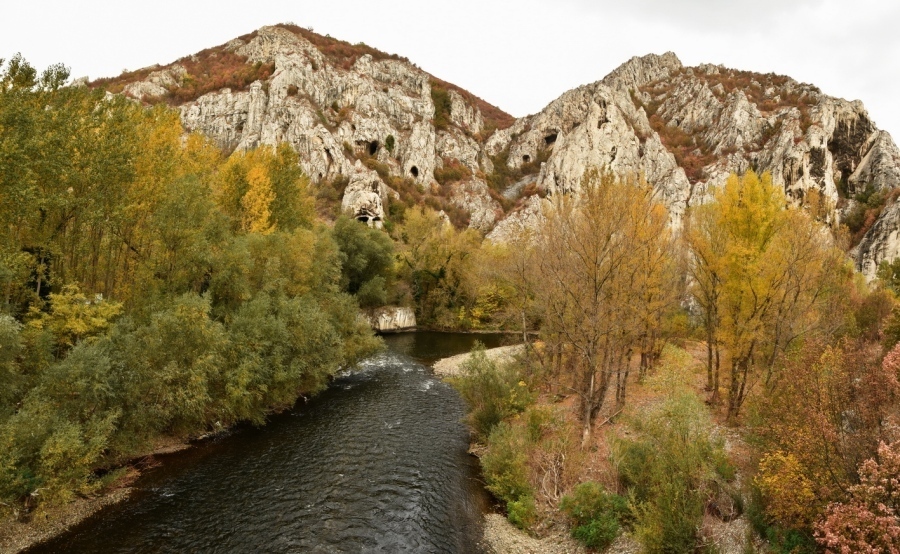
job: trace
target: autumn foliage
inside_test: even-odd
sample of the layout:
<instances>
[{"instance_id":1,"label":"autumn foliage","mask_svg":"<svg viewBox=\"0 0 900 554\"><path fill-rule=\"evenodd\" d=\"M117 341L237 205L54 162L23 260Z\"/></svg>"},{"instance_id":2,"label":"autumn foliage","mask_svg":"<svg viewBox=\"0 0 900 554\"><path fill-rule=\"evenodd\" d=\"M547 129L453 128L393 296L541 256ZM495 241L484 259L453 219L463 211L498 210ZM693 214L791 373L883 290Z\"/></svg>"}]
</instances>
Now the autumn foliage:
<instances>
[{"instance_id":1,"label":"autumn foliage","mask_svg":"<svg viewBox=\"0 0 900 554\"><path fill-rule=\"evenodd\" d=\"M830 553L863 553L867 554L886 553L894 554L900 551L900 440L889 445L880 443L876 456L863 462L859 469L860 482L850 488L848 501L829 505L824 518L816 526L816 539Z\"/></svg>"}]
</instances>

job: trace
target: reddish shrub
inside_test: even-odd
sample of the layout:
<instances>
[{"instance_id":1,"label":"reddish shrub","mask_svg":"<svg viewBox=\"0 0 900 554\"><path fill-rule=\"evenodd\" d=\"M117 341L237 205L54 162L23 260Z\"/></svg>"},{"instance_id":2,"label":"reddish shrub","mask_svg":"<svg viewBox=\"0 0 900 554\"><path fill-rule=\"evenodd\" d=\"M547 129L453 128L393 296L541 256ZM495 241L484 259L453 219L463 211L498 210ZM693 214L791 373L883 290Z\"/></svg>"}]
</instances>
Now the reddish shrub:
<instances>
[{"instance_id":1,"label":"reddish shrub","mask_svg":"<svg viewBox=\"0 0 900 554\"><path fill-rule=\"evenodd\" d=\"M828 552L888 553L900 553L900 441L890 445L880 444L877 457L866 461L859 467L860 483L850 488L850 499L845 503L836 503L829 505L825 517L817 524L815 535L817 540Z\"/></svg>"}]
</instances>

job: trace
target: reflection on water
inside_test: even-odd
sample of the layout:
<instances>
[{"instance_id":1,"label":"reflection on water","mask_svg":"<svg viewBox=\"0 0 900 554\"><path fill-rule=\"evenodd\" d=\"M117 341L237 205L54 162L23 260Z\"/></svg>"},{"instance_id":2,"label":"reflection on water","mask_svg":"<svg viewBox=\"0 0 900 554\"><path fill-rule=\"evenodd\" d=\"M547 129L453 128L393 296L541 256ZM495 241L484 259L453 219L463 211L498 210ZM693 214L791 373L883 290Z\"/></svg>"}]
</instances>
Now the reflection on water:
<instances>
[{"instance_id":1,"label":"reflection on water","mask_svg":"<svg viewBox=\"0 0 900 554\"><path fill-rule=\"evenodd\" d=\"M484 334L443 333L423 331L416 332L392 334L383 336L391 351L397 352L416 359L429 366L439 359L470 351L476 342L481 342L487 348L492 348L516 342L518 335Z\"/></svg>"},{"instance_id":2,"label":"reflection on water","mask_svg":"<svg viewBox=\"0 0 900 554\"><path fill-rule=\"evenodd\" d=\"M326 392L289 412L273 416L264 428L241 426L226 436L164 459L163 466L142 477L132 500L105 510L66 535L32 552L301 552L305 553L358 552L478 552L481 512L487 499L477 480L477 464L466 452L469 437L462 423L463 405L457 394L420 363L469 350L477 339L492 347L503 341L500 336L429 333L409 333L386 336L389 352L362 363L356 371L340 376Z\"/></svg>"}]
</instances>

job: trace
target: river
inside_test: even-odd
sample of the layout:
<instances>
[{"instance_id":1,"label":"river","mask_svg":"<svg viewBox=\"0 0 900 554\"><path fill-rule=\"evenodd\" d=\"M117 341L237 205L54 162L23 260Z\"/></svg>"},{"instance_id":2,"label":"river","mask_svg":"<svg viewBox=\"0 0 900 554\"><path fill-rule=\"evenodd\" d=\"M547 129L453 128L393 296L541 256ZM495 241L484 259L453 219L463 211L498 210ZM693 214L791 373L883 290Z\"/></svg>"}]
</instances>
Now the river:
<instances>
[{"instance_id":1,"label":"river","mask_svg":"<svg viewBox=\"0 0 900 554\"><path fill-rule=\"evenodd\" d=\"M285 553L392 552L478 553L482 514L489 500L478 480L477 461L467 454L468 434L461 421L465 407L454 390L433 376L425 364L469 350L476 339L490 347L502 344L503 336L420 332L386 336L388 351L339 376L325 392L287 412L271 416L264 427L242 425L216 439L202 442L188 451L161 457L162 464L141 477L130 500L102 511L68 533L29 551L33 553L172 553L195 552L226 553L262 552Z\"/></svg>"}]
</instances>

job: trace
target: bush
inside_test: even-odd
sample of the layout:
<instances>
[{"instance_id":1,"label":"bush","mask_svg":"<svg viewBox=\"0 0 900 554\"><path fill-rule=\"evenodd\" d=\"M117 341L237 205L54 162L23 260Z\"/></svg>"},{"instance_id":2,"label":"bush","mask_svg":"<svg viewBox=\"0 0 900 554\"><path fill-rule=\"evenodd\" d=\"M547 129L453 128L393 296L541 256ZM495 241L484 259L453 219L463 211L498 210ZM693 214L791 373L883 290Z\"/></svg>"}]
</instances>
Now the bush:
<instances>
[{"instance_id":1,"label":"bush","mask_svg":"<svg viewBox=\"0 0 900 554\"><path fill-rule=\"evenodd\" d=\"M498 366L485 355L484 347L481 343L477 343L469 359L462 366L463 377L456 381L455 385L469 407L468 421L479 439L483 440L491 434L494 427L507 417L523 411L532 401L532 396L522 379L520 368L514 364Z\"/></svg>"},{"instance_id":2,"label":"bush","mask_svg":"<svg viewBox=\"0 0 900 554\"><path fill-rule=\"evenodd\" d=\"M514 501L507 502L507 516L509 521L517 527L524 530L529 528L535 521L537 516L534 498L532 495L525 495Z\"/></svg>"},{"instance_id":3,"label":"bush","mask_svg":"<svg viewBox=\"0 0 900 554\"><path fill-rule=\"evenodd\" d=\"M444 158L443 162L443 166L435 169L434 174L435 180L442 185L446 185L452 183L468 179L473 175L470 169L457 160Z\"/></svg>"},{"instance_id":4,"label":"bush","mask_svg":"<svg viewBox=\"0 0 900 554\"><path fill-rule=\"evenodd\" d=\"M527 456L527 438L521 430L505 422L500 422L489 435L487 442L487 451L481 459L482 470L487 484L487 488L495 497L506 505L510 521L523 528L531 522L534 511L534 491L528 479Z\"/></svg>"},{"instance_id":5,"label":"bush","mask_svg":"<svg viewBox=\"0 0 900 554\"><path fill-rule=\"evenodd\" d=\"M791 529L786 529L772 523L767 519L761 496L758 490L754 489L747 511L748 518L754 530L767 541L771 551L776 554L811 554L816 552L815 544L811 536L802 532Z\"/></svg>"},{"instance_id":6,"label":"bush","mask_svg":"<svg viewBox=\"0 0 900 554\"><path fill-rule=\"evenodd\" d=\"M632 422L640 437L620 441L614 444L622 483L629 487L634 500L635 526L636 536L648 552L694 552L698 531L704 512L705 502L715 478L715 466L722 466L722 445L710 438L712 427L708 413L699 398L690 391L677 391L672 397L642 414Z\"/></svg>"},{"instance_id":7,"label":"bush","mask_svg":"<svg viewBox=\"0 0 900 554\"><path fill-rule=\"evenodd\" d=\"M393 278L394 247L393 243L386 233L369 227L355 220L342 216L337 219L334 228L333 235L340 251L342 267L342 286L346 292L356 295L362 307L373 307L384 305L387 301L390 284Z\"/></svg>"},{"instance_id":8,"label":"bush","mask_svg":"<svg viewBox=\"0 0 900 554\"><path fill-rule=\"evenodd\" d=\"M619 495L606 491L602 485L592 482L588 482L577 485L571 495L564 496L560 504L560 509L572 518L576 524L572 530L572 536L582 542L588 547L602 549L612 543L619 531L621 523L628 520L630 513L626 499Z\"/></svg>"},{"instance_id":9,"label":"bush","mask_svg":"<svg viewBox=\"0 0 900 554\"><path fill-rule=\"evenodd\" d=\"M446 130L451 121L451 102L448 89L437 82L432 80L431 83L431 95L434 106L434 114L433 123L436 130Z\"/></svg>"},{"instance_id":10,"label":"bush","mask_svg":"<svg viewBox=\"0 0 900 554\"><path fill-rule=\"evenodd\" d=\"M900 440L890 445L883 443L879 445L877 456L862 463L859 468L860 483L849 488L850 497L846 502L829 504L824 518L817 523L815 535L819 543L830 551L851 552L895 552L900 540L900 476Z\"/></svg>"}]
</instances>

